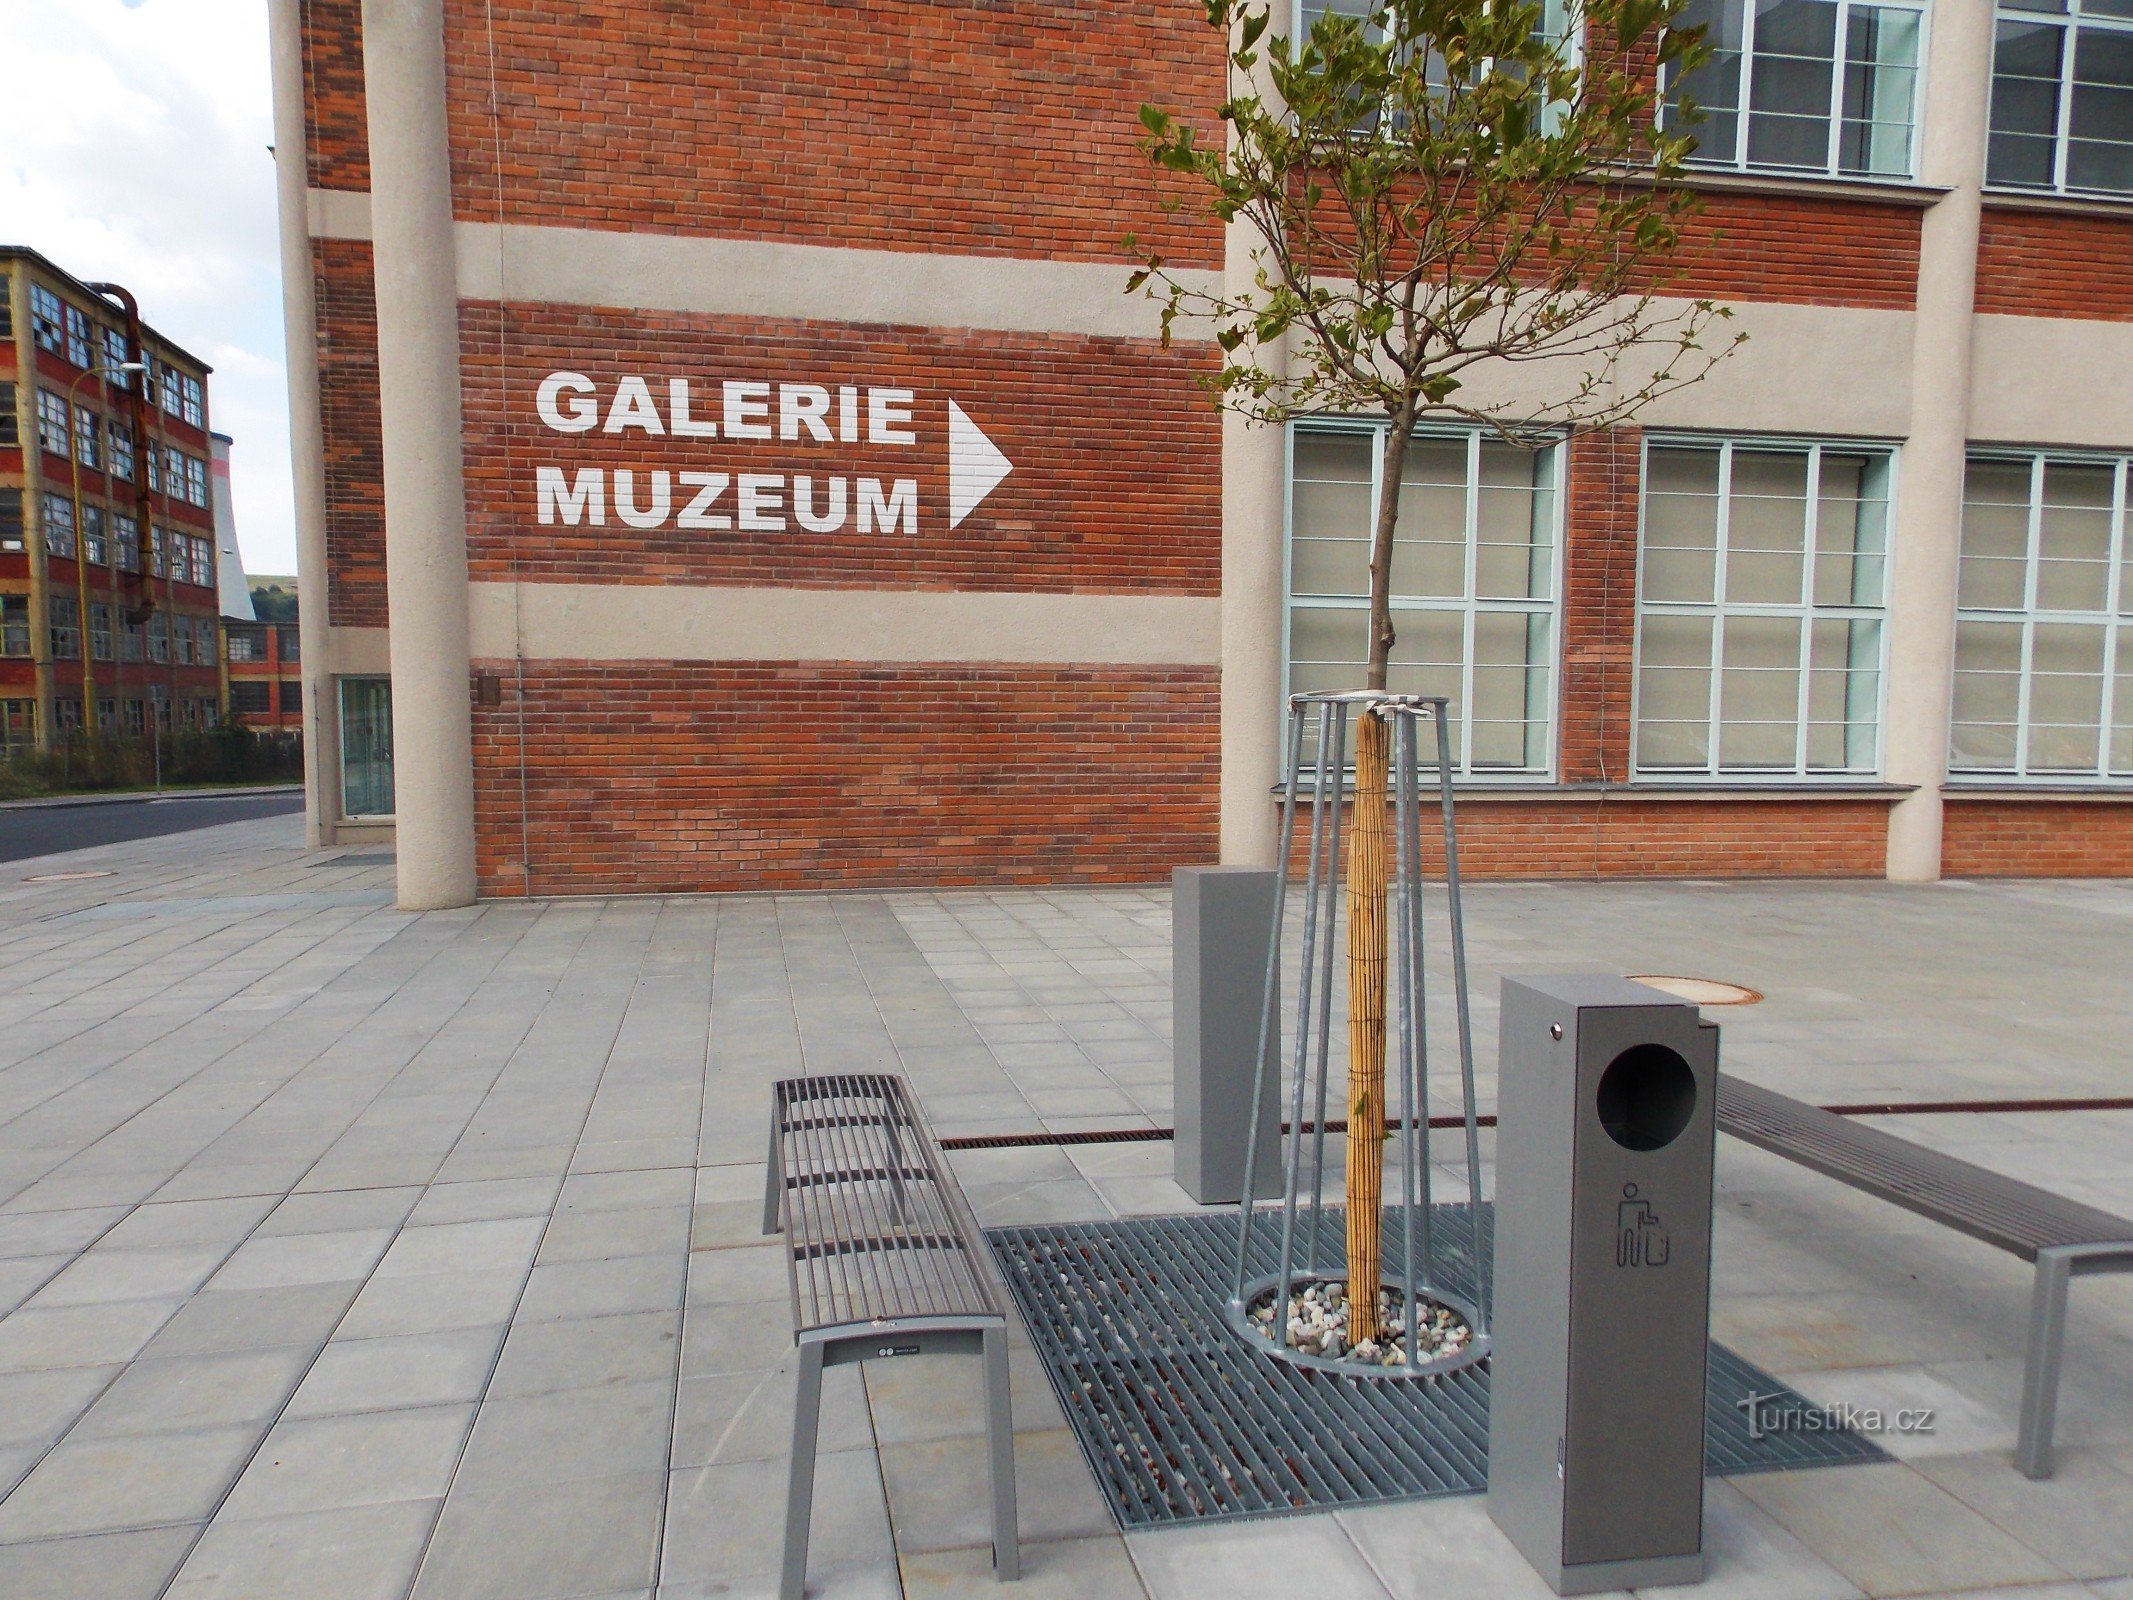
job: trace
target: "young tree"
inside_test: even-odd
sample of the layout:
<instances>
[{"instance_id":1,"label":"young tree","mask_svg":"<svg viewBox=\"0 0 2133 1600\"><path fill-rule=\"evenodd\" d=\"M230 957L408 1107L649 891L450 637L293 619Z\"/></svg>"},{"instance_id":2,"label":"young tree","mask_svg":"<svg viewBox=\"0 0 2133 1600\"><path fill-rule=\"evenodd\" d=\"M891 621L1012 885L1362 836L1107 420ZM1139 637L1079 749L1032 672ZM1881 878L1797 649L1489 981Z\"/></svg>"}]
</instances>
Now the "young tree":
<instances>
[{"instance_id":1,"label":"young tree","mask_svg":"<svg viewBox=\"0 0 2133 1600\"><path fill-rule=\"evenodd\" d=\"M1127 239L1141 263L1128 287L1159 300L1166 344L1181 317L1211 329L1222 363L1208 381L1219 404L1268 423L1310 412L1377 413L1387 421L1370 555L1366 688L1384 690L1395 636L1388 593L1402 480L1417 422L1461 418L1533 447L1563 428L1618 424L1660 395L1695 381L1737 341L1705 342L1720 306L1658 298L1697 198L1678 182L1695 108L1678 99L1662 119L1661 81L1677 82L1704 58L1699 34L1674 25L1688 0L1557 0L1558 27L1533 0L1355 0L1321 17L1302 40L1280 37L1264 0L1203 0L1207 20L1228 42L1227 141L1215 149L1172 111L1143 106L1144 152L1224 225L1244 229L1255 263L1254 288L1238 295L1177 275L1158 253ZM1384 1138L1388 730L1367 715L1356 725L1355 834L1349 869L1347 1233L1351 1341L1377 1335ZM1547 363L1512 394L1503 374ZM1497 398L1467 388L1486 376Z\"/></svg>"}]
</instances>

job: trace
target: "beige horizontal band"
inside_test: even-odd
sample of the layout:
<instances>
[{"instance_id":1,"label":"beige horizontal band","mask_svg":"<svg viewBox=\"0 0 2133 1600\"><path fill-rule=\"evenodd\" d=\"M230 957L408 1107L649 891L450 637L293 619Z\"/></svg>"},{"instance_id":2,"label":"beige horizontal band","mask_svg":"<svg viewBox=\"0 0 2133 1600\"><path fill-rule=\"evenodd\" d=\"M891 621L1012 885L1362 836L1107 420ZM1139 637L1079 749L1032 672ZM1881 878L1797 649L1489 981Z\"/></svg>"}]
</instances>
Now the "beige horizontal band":
<instances>
[{"instance_id":1,"label":"beige horizontal band","mask_svg":"<svg viewBox=\"0 0 2133 1600\"><path fill-rule=\"evenodd\" d=\"M1220 600L1209 596L793 589L477 582L468 590L474 656L550 660L950 662L1214 665L1220 660Z\"/></svg>"},{"instance_id":2,"label":"beige horizontal band","mask_svg":"<svg viewBox=\"0 0 2133 1600\"><path fill-rule=\"evenodd\" d=\"M1969 436L1973 441L2067 445L2109 449L2133 448L2133 386L2126 378L2133 370L2133 322L1987 314L1974 320Z\"/></svg>"},{"instance_id":3,"label":"beige horizontal band","mask_svg":"<svg viewBox=\"0 0 2133 1600\"><path fill-rule=\"evenodd\" d=\"M1158 307L1143 296L1124 292L1130 265L802 245L773 241L462 222L456 228L459 293L464 299L616 307L705 314L1151 338L1160 334ZM308 210L313 238L369 239L369 196L360 193L312 190ZM1183 276L1212 289L1221 275L1210 271Z\"/></svg>"}]
</instances>

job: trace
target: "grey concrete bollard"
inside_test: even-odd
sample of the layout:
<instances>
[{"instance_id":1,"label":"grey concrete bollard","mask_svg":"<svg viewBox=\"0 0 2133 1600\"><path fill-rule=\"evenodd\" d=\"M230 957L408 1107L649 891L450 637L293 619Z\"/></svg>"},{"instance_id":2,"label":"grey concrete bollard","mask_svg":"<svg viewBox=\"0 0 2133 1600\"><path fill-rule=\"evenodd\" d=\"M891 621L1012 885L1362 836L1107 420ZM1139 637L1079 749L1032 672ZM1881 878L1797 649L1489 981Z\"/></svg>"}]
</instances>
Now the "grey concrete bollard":
<instances>
[{"instance_id":1,"label":"grey concrete bollard","mask_svg":"<svg viewBox=\"0 0 2133 1600\"><path fill-rule=\"evenodd\" d=\"M1176 868L1173 880L1174 1173L1179 1184L1200 1204L1237 1203L1242 1195L1246 1147L1253 1124L1251 1097L1277 881L1275 871L1238 867ZM1261 1199L1281 1193L1276 1070L1264 1075L1255 1186Z\"/></svg>"},{"instance_id":2,"label":"grey concrete bollard","mask_svg":"<svg viewBox=\"0 0 2133 1600\"><path fill-rule=\"evenodd\" d=\"M1691 1005L1618 977L1552 976L1504 980L1500 1030L1488 1507L1493 1518L1559 1595L1700 1581L1703 1574L1702 1517L1718 1034Z\"/></svg>"}]
</instances>

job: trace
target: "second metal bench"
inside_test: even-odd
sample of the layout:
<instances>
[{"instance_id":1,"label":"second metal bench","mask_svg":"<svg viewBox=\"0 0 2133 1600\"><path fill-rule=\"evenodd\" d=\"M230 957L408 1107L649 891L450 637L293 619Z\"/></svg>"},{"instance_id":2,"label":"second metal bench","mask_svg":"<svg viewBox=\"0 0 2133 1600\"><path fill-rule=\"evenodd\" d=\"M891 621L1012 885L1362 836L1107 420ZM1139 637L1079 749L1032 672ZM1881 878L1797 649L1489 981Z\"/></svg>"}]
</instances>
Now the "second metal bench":
<instances>
[{"instance_id":1,"label":"second metal bench","mask_svg":"<svg viewBox=\"0 0 2133 1600\"><path fill-rule=\"evenodd\" d=\"M983 1236L903 1080L890 1074L819 1076L774 1084L763 1231L783 1229L789 1253L793 1324L800 1359L781 1585L782 1600L801 1600L804 1588L823 1368L827 1366L939 1352L982 1354L984 1362L994 1566L1000 1580L1019 1577L1006 1318L983 1262Z\"/></svg>"},{"instance_id":2,"label":"second metal bench","mask_svg":"<svg viewBox=\"0 0 2133 1600\"><path fill-rule=\"evenodd\" d=\"M2069 1281L2074 1276L2133 1270L2133 1222L1732 1077L1720 1076L1717 1115L1719 1130L2036 1264L2016 1460L2030 1478L2048 1478Z\"/></svg>"}]
</instances>

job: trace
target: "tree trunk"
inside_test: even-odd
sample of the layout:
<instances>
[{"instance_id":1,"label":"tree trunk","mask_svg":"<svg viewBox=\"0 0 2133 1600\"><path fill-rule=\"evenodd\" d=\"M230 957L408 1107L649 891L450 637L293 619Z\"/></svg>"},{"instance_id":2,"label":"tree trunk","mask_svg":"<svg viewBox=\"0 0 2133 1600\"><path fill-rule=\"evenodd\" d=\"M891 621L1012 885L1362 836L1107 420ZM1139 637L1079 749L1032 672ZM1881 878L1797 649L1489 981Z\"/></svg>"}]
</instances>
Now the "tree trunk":
<instances>
[{"instance_id":1,"label":"tree trunk","mask_svg":"<svg viewBox=\"0 0 2133 1600\"><path fill-rule=\"evenodd\" d=\"M1387 904L1390 875L1390 834L1387 813L1389 724L1374 715L1359 717L1355 735L1355 812L1348 880L1348 1129L1346 1147L1346 1229L1350 1342L1379 1337L1378 1300L1381 1284L1383 1167L1386 1137ZM1390 618L1389 589L1394 530L1413 414L1406 411L1392 417L1381 464L1381 490L1370 560L1370 634L1365 687L1385 690L1394 635Z\"/></svg>"}]
</instances>

